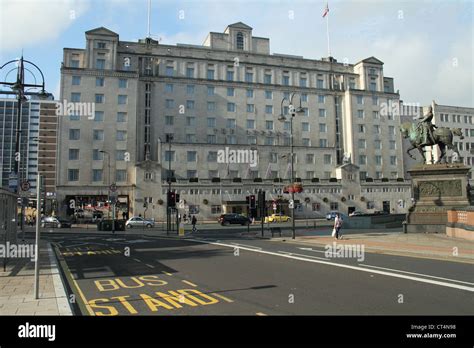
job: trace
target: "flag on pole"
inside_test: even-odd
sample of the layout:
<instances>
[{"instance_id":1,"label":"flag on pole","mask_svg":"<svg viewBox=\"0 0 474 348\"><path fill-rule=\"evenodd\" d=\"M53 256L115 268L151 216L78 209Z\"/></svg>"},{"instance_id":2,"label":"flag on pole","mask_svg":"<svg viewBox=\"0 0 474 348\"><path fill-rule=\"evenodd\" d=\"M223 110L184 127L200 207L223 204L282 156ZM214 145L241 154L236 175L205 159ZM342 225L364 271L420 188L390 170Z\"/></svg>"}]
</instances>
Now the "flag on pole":
<instances>
[{"instance_id":1,"label":"flag on pole","mask_svg":"<svg viewBox=\"0 0 474 348\"><path fill-rule=\"evenodd\" d=\"M328 2L327 4L326 2L326 6L325 8L322 16L323 18L327 16L329 12Z\"/></svg>"}]
</instances>

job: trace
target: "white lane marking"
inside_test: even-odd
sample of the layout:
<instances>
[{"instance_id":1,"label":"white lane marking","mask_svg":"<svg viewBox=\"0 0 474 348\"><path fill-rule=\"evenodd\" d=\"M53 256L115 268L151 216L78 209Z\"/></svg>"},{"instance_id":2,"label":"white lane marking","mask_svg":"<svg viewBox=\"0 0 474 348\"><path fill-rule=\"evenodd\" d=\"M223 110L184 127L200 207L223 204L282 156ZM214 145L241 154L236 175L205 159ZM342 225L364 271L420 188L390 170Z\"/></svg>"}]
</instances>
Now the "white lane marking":
<instances>
[{"instance_id":1,"label":"white lane marking","mask_svg":"<svg viewBox=\"0 0 474 348\"><path fill-rule=\"evenodd\" d=\"M138 262L143 262L141 260L134 258L133 260L137 261Z\"/></svg>"},{"instance_id":2,"label":"white lane marking","mask_svg":"<svg viewBox=\"0 0 474 348\"><path fill-rule=\"evenodd\" d=\"M374 266L366 264L360 264L358 265L368 267L386 270L399 272L404 273L418 275L433 278L451 281L461 283L472 285L474 285L474 283L470 282L463 281L447 278L418 273L405 271L396 269L384 268L385 267Z\"/></svg>"},{"instance_id":3,"label":"white lane marking","mask_svg":"<svg viewBox=\"0 0 474 348\"><path fill-rule=\"evenodd\" d=\"M151 268L156 268L154 266L149 264L144 264L148 267Z\"/></svg>"},{"instance_id":4,"label":"white lane marking","mask_svg":"<svg viewBox=\"0 0 474 348\"><path fill-rule=\"evenodd\" d=\"M326 253L326 251L316 250L311 249L313 248L299 248L297 249L308 251L323 253Z\"/></svg>"},{"instance_id":5,"label":"white lane marking","mask_svg":"<svg viewBox=\"0 0 474 348\"><path fill-rule=\"evenodd\" d=\"M323 264L338 267L356 270L369 273L376 274L411 280L430 284L454 288L467 291L474 292L474 287L471 287L455 284L428 279L411 276L378 270L343 264L329 262L331 261L309 259L297 256L281 254L280 253L262 250L258 250L250 248L241 247L241 249L265 254L288 258L304 261ZM225 247L235 248L235 246L231 244L218 243L205 241L197 239L188 239L188 240L197 242L201 243L217 245Z\"/></svg>"},{"instance_id":6,"label":"white lane marking","mask_svg":"<svg viewBox=\"0 0 474 348\"><path fill-rule=\"evenodd\" d=\"M277 251L280 253L290 255L302 256L307 257L323 260L328 260L330 259L322 258L318 257L309 255L294 253L283 251Z\"/></svg>"},{"instance_id":7,"label":"white lane marking","mask_svg":"<svg viewBox=\"0 0 474 348\"><path fill-rule=\"evenodd\" d=\"M244 247L258 250L263 250L261 249L263 248L254 246L250 245L246 245L244 244L234 243L232 242L231 244L236 246L240 246Z\"/></svg>"}]
</instances>

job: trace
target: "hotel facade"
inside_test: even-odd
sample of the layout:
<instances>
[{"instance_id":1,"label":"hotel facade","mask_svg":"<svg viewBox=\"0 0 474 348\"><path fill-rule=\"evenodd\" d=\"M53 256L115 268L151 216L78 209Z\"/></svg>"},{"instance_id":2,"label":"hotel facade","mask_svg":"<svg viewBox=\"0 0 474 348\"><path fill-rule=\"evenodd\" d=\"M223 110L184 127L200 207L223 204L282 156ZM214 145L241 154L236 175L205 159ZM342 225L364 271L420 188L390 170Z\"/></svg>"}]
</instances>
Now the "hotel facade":
<instances>
[{"instance_id":1,"label":"hotel facade","mask_svg":"<svg viewBox=\"0 0 474 348\"><path fill-rule=\"evenodd\" d=\"M293 134L294 154L294 181L302 184L303 192L295 194L296 216L319 217L332 210L348 213L354 210L369 212L380 210L403 213L408 209L411 195L409 182L404 180L402 142L399 130L400 119L393 114L388 106L399 103L399 94L394 89L393 79L383 75L383 62L372 56L355 64L341 63L330 57L317 60L282 54L270 54L270 39L253 36L251 27L239 22L227 27L223 33L210 33L201 45L165 45L148 38L134 42L120 41L118 34L102 27L86 32L86 49L65 48L61 70L61 100L63 104L80 103L85 106L81 112L64 112L59 119L57 190L60 213L72 214L71 206L94 207L106 201L110 184L117 184L119 208L131 216L140 214L162 220L166 211L167 178L171 177L171 188L180 194L180 208L185 213L197 214L199 220L215 219L224 212L246 212L246 196L265 189L269 214L278 200L277 209L287 213L289 196L284 189L290 182L290 142ZM222 152L238 154L257 153L257 164L245 157L219 156ZM294 105L302 108L290 123L289 100L292 96ZM279 121L280 114L286 115L286 121Z\"/></svg>"}]
</instances>

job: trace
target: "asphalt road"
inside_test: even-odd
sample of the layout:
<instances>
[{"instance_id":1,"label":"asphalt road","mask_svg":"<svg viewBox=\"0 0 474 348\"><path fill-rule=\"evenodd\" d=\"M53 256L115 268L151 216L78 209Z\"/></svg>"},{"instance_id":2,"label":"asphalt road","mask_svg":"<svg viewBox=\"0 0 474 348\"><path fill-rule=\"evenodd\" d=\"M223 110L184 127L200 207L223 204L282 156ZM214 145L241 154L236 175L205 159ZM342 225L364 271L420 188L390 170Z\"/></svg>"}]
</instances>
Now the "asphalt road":
<instances>
[{"instance_id":1,"label":"asphalt road","mask_svg":"<svg viewBox=\"0 0 474 348\"><path fill-rule=\"evenodd\" d=\"M185 238L132 235L94 235L85 231L80 234L43 234L46 238L56 243L59 256L70 287L76 296L79 310L85 315L296 315L366 314L451 315L474 315L474 275L470 264L370 253L357 253L355 249L339 258L337 252L327 253L325 248L312 247L286 242L242 236L234 231L223 228L220 232L204 231Z\"/></svg>"}]
</instances>

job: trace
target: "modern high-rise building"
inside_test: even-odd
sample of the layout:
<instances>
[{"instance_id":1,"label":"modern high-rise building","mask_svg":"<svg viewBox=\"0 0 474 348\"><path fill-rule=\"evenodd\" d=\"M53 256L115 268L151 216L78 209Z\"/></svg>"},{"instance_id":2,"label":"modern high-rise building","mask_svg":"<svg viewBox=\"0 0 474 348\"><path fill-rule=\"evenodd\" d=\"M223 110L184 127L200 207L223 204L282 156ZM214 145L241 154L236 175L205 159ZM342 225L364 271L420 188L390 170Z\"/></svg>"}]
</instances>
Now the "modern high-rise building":
<instances>
[{"instance_id":1,"label":"modern high-rise building","mask_svg":"<svg viewBox=\"0 0 474 348\"><path fill-rule=\"evenodd\" d=\"M33 197L37 186L36 182L38 172L44 176L45 180L46 196L52 199L55 197L56 179L57 120L56 109L56 103L51 95L46 101L31 95L29 100L22 103L20 135L20 145L19 182L28 181L30 185L30 191ZM16 135L17 119L17 99L5 98L0 100L0 180L2 188L9 188L9 179L10 173L14 172L15 164Z\"/></svg>"},{"instance_id":2,"label":"modern high-rise building","mask_svg":"<svg viewBox=\"0 0 474 348\"><path fill-rule=\"evenodd\" d=\"M373 56L354 64L342 63L331 57L318 60L283 54L270 53L270 39L253 36L253 28L239 21L227 27L223 33L210 32L202 45L164 45L150 38L135 42L119 41L119 35L103 27L86 31L86 49L65 48L61 73L61 100L64 105L74 105L75 110L60 116L60 140L58 158L58 199L62 208L71 214L71 206L96 206L106 202L110 183L116 183L120 207L131 214L159 218L164 217L169 176L172 189L180 193L182 210L213 219L223 212L241 212L245 205L245 196L265 188L269 202L281 196L286 205L289 197L283 192L290 178L290 139L293 134L294 152L294 181L303 183L304 191L296 195L297 213L315 217L329 211L375 210L406 211L405 203L410 197L409 184L403 181L403 159L398 117L394 117L390 106L399 103L399 94L394 89L393 79L384 75L382 62ZM299 112L291 124L289 113L291 97ZM280 114L286 115L286 121L280 121ZM258 163L251 159L257 153Z\"/></svg>"},{"instance_id":3,"label":"modern high-rise building","mask_svg":"<svg viewBox=\"0 0 474 348\"><path fill-rule=\"evenodd\" d=\"M474 164L474 108L466 107L441 105L433 102L433 116L432 122L436 127L460 128L463 134L463 139L457 136L454 136L453 143L457 148L461 156L460 160L466 165L472 167ZM413 118L419 115L425 115L428 111L429 106L416 108L403 106L403 101L401 104L401 122L417 122ZM408 170L417 164L421 163L421 155L415 150L410 153L418 159L414 160L405 153L409 146L409 143L406 139L403 143L403 151L405 167L405 177L409 178ZM429 162L431 162L431 158L438 159L440 155L440 151L438 146L426 147L426 156ZM449 163L452 160L453 152L447 148L447 159ZM470 172L470 182L472 186L474 177L472 168Z\"/></svg>"}]
</instances>

